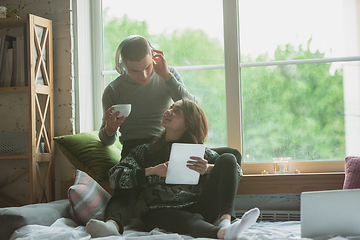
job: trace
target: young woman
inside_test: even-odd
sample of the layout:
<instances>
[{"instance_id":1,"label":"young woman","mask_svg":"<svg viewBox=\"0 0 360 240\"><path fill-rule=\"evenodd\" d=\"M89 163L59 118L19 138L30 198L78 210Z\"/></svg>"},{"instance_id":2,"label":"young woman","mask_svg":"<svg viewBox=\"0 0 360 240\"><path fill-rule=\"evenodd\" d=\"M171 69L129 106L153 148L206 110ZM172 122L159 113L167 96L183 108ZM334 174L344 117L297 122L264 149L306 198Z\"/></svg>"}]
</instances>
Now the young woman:
<instances>
[{"instance_id":1,"label":"young woman","mask_svg":"<svg viewBox=\"0 0 360 240\"><path fill-rule=\"evenodd\" d=\"M255 208L245 213L241 220L230 223L235 219L234 212L234 201L238 184L241 177L242 171L233 154L224 154L220 156L212 150L206 148L204 158L191 157L192 161L187 163L189 168L202 174L198 185L174 185L166 184L165 180L171 146L173 142L202 144L207 137L208 125L205 113L194 101L183 99L176 102L164 113L161 124L165 129L155 140L148 144L144 144L134 148L126 158L121 159L120 163L113 167L109 172L111 188L129 189L140 186L144 187L144 196L147 207L142 211L141 218L145 227L149 231L157 227L172 232L199 237L203 237L223 239L236 239L246 230L255 223L260 213L259 209ZM116 214L108 216L106 223L96 220L91 220L86 227L93 237L100 236L119 235L118 228L118 223L122 219L117 219ZM220 216L220 221L218 225L212 225Z\"/></svg>"}]
</instances>

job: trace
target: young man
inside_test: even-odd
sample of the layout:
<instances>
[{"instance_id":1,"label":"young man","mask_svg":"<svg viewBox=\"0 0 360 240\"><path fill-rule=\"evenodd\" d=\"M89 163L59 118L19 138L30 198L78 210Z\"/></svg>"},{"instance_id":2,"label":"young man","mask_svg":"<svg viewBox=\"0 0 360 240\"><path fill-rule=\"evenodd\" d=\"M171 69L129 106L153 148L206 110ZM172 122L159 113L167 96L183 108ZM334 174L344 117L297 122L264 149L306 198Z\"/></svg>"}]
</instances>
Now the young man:
<instances>
[{"instance_id":1,"label":"young man","mask_svg":"<svg viewBox=\"0 0 360 240\"><path fill-rule=\"evenodd\" d=\"M152 137L157 135L163 130L159 123L160 123L163 112L174 102L184 97L194 100L196 99L187 91L183 82L178 72L173 68L168 66L163 51L153 49L149 43L144 37L138 35L134 35L127 38L119 45L116 56L116 68L120 75L106 87L103 94L102 101L104 114L103 117L103 122L99 132L99 138L104 145L112 145L119 136L123 147L121 156L124 157L136 146L150 141ZM127 118L123 117L117 119L118 112L111 114L113 105L122 103L131 104L131 113Z\"/></svg>"}]
</instances>

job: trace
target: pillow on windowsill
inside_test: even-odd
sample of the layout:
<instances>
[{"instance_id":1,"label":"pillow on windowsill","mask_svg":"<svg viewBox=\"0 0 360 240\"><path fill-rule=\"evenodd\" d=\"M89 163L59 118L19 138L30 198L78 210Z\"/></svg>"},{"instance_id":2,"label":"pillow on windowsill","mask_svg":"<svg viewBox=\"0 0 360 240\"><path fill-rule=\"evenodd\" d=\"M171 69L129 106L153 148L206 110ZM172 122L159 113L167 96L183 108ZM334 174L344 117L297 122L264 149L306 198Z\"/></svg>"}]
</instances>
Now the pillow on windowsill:
<instances>
[{"instance_id":1,"label":"pillow on windowsill","mask_svg":"<svg viewBox=\"0 0 360 240\"><path fill-rule=\"evenodd\" d=\"M353 189L360 188L360 157L354 156L347 156L345 159L345 178L343 186L343 189Z\"/></svg>"},{"instance_id":2,"label":"pillow on windowsill","mask_svg":"<svg viewBox=\"0 0 360 240\"><path fill-rule=\"evenodd\" d=\"M101 142L98 136L98 131L94 131L92 132L86 132L73 135L66 135L53 138L55 142L63 153L74 167L85 172L91 176L94 180L98 182L108 180L108 173L109 169L119 162L121 157L121 143L117 140L114 145L108 146L104 146Z\"/></svg>"},{"instance_id":3,"label":"pillow on windowsill","mask_svg":"<svg viewBox=\"0 0 360 240\"><path fill-rule=\"evenodd\" d=\"M75 184L68 189L68 196L70 204L70 214L72 218L76 222L81 225L85 225L91 219L104 220L106 206L111 197L111 195L105 190L93 179L89 175L82 171L78 170L76 172Z\"/></svg>"}]
</instances>

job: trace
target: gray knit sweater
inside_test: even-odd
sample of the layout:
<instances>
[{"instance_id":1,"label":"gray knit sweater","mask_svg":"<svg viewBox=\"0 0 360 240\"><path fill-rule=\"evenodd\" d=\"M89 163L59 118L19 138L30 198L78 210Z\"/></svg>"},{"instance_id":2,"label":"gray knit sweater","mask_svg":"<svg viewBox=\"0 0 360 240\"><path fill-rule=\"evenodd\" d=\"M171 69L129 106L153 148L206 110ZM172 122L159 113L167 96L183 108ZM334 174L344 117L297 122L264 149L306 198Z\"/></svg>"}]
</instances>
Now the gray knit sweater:
<instances>
[{"instance_id":1,"label":"gray knit sweater","mask_svg":"<svg viewBox=\"0 0 360 240\"><path fill-rule=\"evenodd\" d=\"M104 145L110 145L114 143L119 134L121 142L132 139L146 139L158 135L163 129L160 122L164 112L171 106L173 102L179 100L183 97L186 97L195 101L195 97L187 91L183 82L178 72L174 68L169 67L170 72L175 76L166 82L154 71L148 84L143 86L134 81L127 75L120 75L105 88L102 99L103 111L103 117L106 111L113 105L118 104L131 104L131 113L125 120L119 129L121 136L118 132L111 137L107 136L104 129L105 125L104 117L99 133L99 138Z\"/></svg>"}]
</instances>

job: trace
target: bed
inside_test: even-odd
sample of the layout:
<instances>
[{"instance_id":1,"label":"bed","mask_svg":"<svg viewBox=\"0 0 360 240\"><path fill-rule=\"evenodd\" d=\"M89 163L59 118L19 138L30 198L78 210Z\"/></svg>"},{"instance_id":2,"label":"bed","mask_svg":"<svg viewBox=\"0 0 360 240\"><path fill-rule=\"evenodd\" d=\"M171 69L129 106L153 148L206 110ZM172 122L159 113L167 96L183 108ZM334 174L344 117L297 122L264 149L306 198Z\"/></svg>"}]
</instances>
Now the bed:
<instances>
[{"instance_id":1,"label":"bed","mask_svg":"<svg viewBox=\"0 0 360 240\"><path fill-rule=\"evenodd\" d=\"M42 203L17 207L4 208L0 209L0 240L14 239L29 240L34 240L51 239L55 240L70 239L78 240L93 239L86 231L84 226L88 220L92 218L103 219L103 210L108 200L111 196L104 188L84 172L77 170L76 178L74 184L69 188L68 193L69 198L48 203ZM271 222L259 221L244 233L240 239L245 240L250 240L261 239L265 240L276 239L309 239L307 238L301 238L301 221ZM99 240L144 239L196 239L189 236L166 232L160 229L154 229L149 232L142 231L142 224L139 218L134 217L128 226L125 227L125 231L121 237L114 237L95 238ZM320 240L331 239L338 240L347 239L351 240L358 239L360 240L360 236L343 237L331 235L318 237L313 239ZM138 207L141 210L141 198L140 197ZM77 198L71 198L72 193L79 197ZM103 201L97 200L99 195ZM97 204L92 204L95 200ZM82 214L85 210L86 214Z\"/></svg>"},{"instance_id":2,"label":"bed","mask_svg":"<svg viewBox=\"0 0 360 240\"><path fill-rule=\"evenodd\" d=\"M118 162L120 153L119 143L109 147L105 147L100 143L96 132L84 133L53 138L60 149L77 170L75 181L65 182L62 186L62 199L48 203L35 204L18 207L0 208L0 240L16 239L27 240L34 239L38 240L45 239L76 239L83 240L92 238L86 232L84 226L89 219L94 218L101 219L103 209L110 197L111 190L98 183L107 182L107 170ZM271 222L259 221L246 231L240 239L244 240L293 239L306 239L301 237L301 221ZM95 238L99 240L144 239L195 239L191 237L167 232L160 229L154 229L150 232L142 231L140 218L134 218L126 228L124 234L120 237ZM360 188L360 157L346 157L345 162L345 175L344 188ZM319 240L328 239L340 240L345 239L360 240L360 236L343 237L339 236L322 236L313 239ZM97 204L92 204L95 198ZM137 210L141 209L140 203ZM86 214L82 213L86 208ZM86 176L88 180L84 182ZM75 197L71 197L72 193ZM78 206L75 210L74 206Z\"/></svg>"},{"instance_id":3,"label":"bed","mask_svg":"<svg viewBox=\"0 0 360 240\"><path fill-rule=\"evenodd\" d=\"M28 225L16 230L11 239L11 240L16 239L48 239L60 240L65 239L92 239L86 232L84 226L78 226L75 222L70 219L64 218L60 218L50 226L32 225ZM241 239L247 239L251 240L260 239L301 239L300 234L300 222L262 222L257 223L252 227L246 231ZM126 227L124 234L120 237L115 237L97 238L95 239L102 240L140 239L185 239L195 239L188 236L165 232L160 229L154 229L150 232L141 232L135 222L135 225L130 225ZM324 238L325 239L332 239L332 237ZM342 239L337 237L336 239Z\"/></svg>"},{"instance_id":4,"label":"bed","mask_svg":"<svg viewBox=\"0 0 360 240\"><path fill-rule=\"evenodd\" d=\"M16 230L10 239L12 240L16 239L29 240L35 239L39 240L46 239L58 240L69 239L67 240L75 239L79 239L83 240L88 239L92 239L90 235L86 233L85 228L76 224L74 221L69 218L59 218L51 226L37 225L26 225ZM289 221L285 222L258 222L245 232L240 239L243 240L262 240L281 239L285 240L288 239L309 239L307 238L301 238L300 229L300 221ZM116 236L103 238L95 238L98 240L115 240L130 239L134 240L137 239L141 240L154 239L185 239L183 240L192 239L196 239L189 236L181 235L173 233L167 233L160 229L154 229L150 232L141 231L141 224L134 219L130 225L126 227L124 232L121 237ZM360 239L360 236L356 237L322 236L323 237L313 238L319 240L332 239L336 240L349 239L353 240L356 239Z\"/></svg>"}]
</instances>

